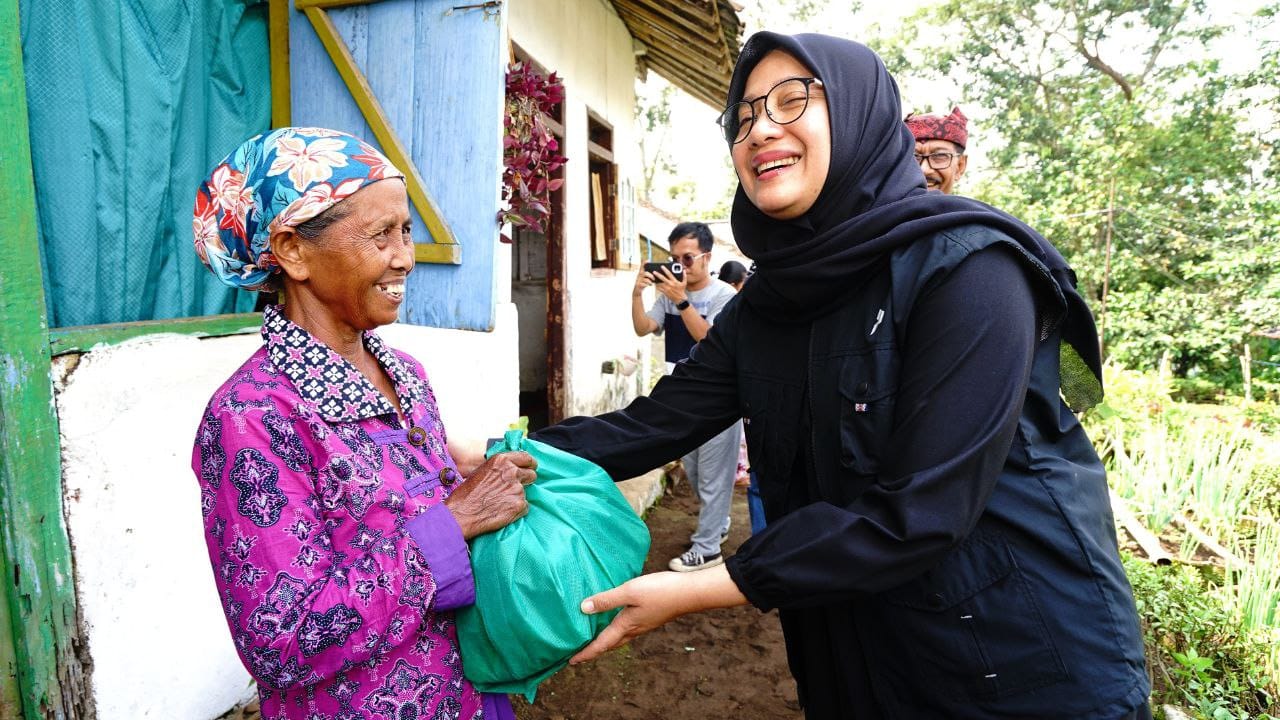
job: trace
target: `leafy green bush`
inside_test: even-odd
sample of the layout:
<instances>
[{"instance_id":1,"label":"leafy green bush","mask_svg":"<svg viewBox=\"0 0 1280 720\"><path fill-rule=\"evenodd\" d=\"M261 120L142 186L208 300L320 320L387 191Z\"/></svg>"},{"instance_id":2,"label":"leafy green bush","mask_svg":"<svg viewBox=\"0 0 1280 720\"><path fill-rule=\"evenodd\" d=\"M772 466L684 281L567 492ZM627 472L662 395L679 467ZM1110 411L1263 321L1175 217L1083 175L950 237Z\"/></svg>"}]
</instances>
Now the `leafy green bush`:
<instances>
[{"instance_id":1,"label":"leafy green bush","mask_svg":"<svg viewBox=\"0 0 1280 720\"><path fill-rule=\"evenodd\" d=\"M1213 593L1215 584L1195 567L1180 565L1159 567L1125 553L1123 562L1133 587L1141 621L1147 660L1153 683L1152 706L1158 708L1165 704L1190 708L1199 717L1211 720L1226 718L1238 720L1273 719L1280 711L1278 689L1268 676L1266 668L1270 648L1258 635L1248 631Z\"/></svg>"},{"instance_id":2,"label":"leafy green bush","mask_svg":"<svg viewBox=\"0 0 1280 720\"><path fill-rule=\"evenodd\" d=\"M1141 426L1154 420L1174 408L1175 403L1172 397L1173 385L1166 358L1158 370L1145 372L1126 369L1112 362L1106 363L1103 369L1105 394L1103 402L1085 414L1083 424L1095 442L1100 441L1117 421L1125 426Z\"/></svg>"},{"instance_id":3,"label":"leafy green bush","mask_svg":"<svg viewBox=\"0 0 1280 720\"><path fill-rule=\"evenodd\" d=\"M1176 378L1173 382L1174 391L1172 395L1175 399L1190 403L1212 403L1221 402L1227 392L1221 383L1221 378L1209 378L1202 376L1194 376L1192 377ZM1240 383L1235 383L1237 389Z\"/></svg>"},{"instance_id":4,"label":"leafy green bush","mask_svg":"<svg viewBox=\"0 0 1280 720\"><path fill-rule=\"evenodd\" d=\"M1260 462L1254 469L1250 482L1259 488L1254 498L1257 513L1261 515L1280 518L1280 463Z\"/></svg>"},{"instance_id":5,"label":"leafy green bush","mask_svg":"<svg viewBox=\"0 0 1280 720\"><path fill-rule=\"evenodd\" d=\"M1280 434L1280 402L1273 403L1269 402L1259 403L1255 402L1249 404L1244 410L1244 414L1248 423L1260 432L1272 434ZM1280 400L1280 392L1277 392L1278 400Z\"/></svg>"}]
</instances>

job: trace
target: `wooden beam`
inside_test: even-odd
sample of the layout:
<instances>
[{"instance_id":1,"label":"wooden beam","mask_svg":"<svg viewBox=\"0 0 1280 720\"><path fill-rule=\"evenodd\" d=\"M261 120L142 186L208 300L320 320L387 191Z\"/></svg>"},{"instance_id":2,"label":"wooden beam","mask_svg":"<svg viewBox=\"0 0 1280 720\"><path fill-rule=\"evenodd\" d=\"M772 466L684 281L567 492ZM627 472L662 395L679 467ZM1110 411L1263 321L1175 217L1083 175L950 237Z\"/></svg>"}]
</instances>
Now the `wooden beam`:
<instances>
[{"instance_id":1,"label":"wooden beam","mask_svg":"<svg viewBox=\"0 0 1280 720\"><path fill-rule=\"evenodd\" d=\"M409 197L421 216L435 244L457 245L457 241L438 208L426 189L426 184L389 121L385 113L334 24L325 11L317 7L308 7L304 11L365 119L387 158L405 174ZM453 259L452 264L461 263L461 248L452 252L430 251L423 254L428 258L446 256ZM437 262L425 258L423 262Z\"/></svg>"},{"instance_id":2,"label":"wooden beam","mask_svg":"<svg viewBox=\"0 0 1280 720\"><path fill-rule=\"evenodd\" d=\"M731 50L728 46L721 15L718 0L709 0L711 7L711 14L715 24L717 36L719 40L716 48L725 50L723 54L717 53L722 58L721 69L727 72L731 75L733 70L735 60L732 56Z\"/></svg>"},{"instance_id":3,"label":"wooden beam","mask_svg":"<svg viewBox=\"0 0 1280 720\"><path fill-rule=\"evenodd\" d=\"M270 75L271 85L271 121L273 129L291 125L291 96L289 50L289 0L270 0L268 29L269 33Z\"/></svg>"},{"instance_id":4,"label":"wooden beam","mask_svg":"<svg viewBox=\"0 0 1280 720\"><path fill-rule=\"evenodd\" d=\"M563 139L565 135L565 130L563 124L556 120L548 114L539 111L539 115L544 124L551 130L554 135L561 139Z\"/></svg>"},{"instance_id":5,"label":"wooden beam","mask_svg":"<svg viewBox=\"0 0 1280 720\"><path fill-rule=\"evenodd\" d=\"M685 38L687 32L691 32L708 45L710 57L699 55L704 60L710 60L712 65L721 71L732 73L734 58L733 48L729 48L719 7L713 0L707 7L707 12L692 15L681 9L688 7L689 3L679 4L664 3L659 0L627 0L624 4L629 8L636 9L649 18L649 24L672 29L675 38ZM671 28L671 22L663 21L673 21L681 27Z\"/></svg>"},{"instance_id":6,"label":"wooden beam","mask_svg":"<svg viewBox=\"0 0 1280 720\"><path fill-rule=\"evenodd\" d=\"M1172 557L1163 548L1159 540L1132 511L1125 500L1111 490L1110 495L1111 503L1116 520L1135 542L1140 546L1150 563L1157 565L1167 565L1172 563Z\"/></svg>"},{"instance_id":7,"label":"wooden beam","mask_svg":"<svg viewBox=\"0 0 1280 720\"><path fill-rule=\"evenodd\" d=\"M645 56L647 62L655 58L664 61L671 67L680 68L682 72L694 73L707 79L724 77L723 84L727 90L729 76L723 75L717 70L683 56L678 53L668 53L650 36L642 31L635 36L645 42L649 49Z\"/></svg>"},{"instance_id":8,"label":"wooden beam","mask_svg":"<svg viewBox=\"0 0 1280 720\"><path fill-rule=\"evenodd\" d=\"M230 335L255 333L260 330L262 317L260 313L241 313L210 316L58 328L50 331L50 350L52 355L91 351L95 346L116 344L135 337L159 333L177 333L197 337L214 337Z\"/></svg>"},{"instance_id":9,"label":"wooden beam","mask_svg":"<svg viewBox=\"0 0 1280 720\"><path fill-rule=\"evenodd\" d=\"M612 151L588 139L587 144L589 155L596 159L602 160L610 163L614 163L614 156Z\"/></svg>"},{"instance_id":10,"label":"wooden beam","mask_svg":"<svg viewBox=\"0 0 1280 720\"><path fill-rule=\"evenodd\" d=\"M687 68L677 66L668 59L657 56L650 56L647 60L651 68L660 74L672 83L688 92L696 98L706 103L717 110L723 109L724 103L727 93L727 82L722 85L705 79L701 84L691 81L690 77L693 73Z\"/></svg>"},{"instance_id":11,"label":"wooden beam","mask_svg":"<svg viewBox=\"0 0 1280 720\"><path fill-rule=\"evenodd\" d=\"M722 94L728 91L728 79L721 76L705 68L685 63L678 58L666 55L652 53L646 56L646 60L651 65L664 67L677 76L672 81L679 86L683 83L690 83L710 88L716 88ZM722 105L723 97L715 104Z\"/></svg>"},{"instance_id":12,"label":"wooden beam","mask_svg":"<svg viewBox=\"0 0 1280 720\"><path fill-rule=\"evenodd\" d=\"M7 597L0 593L0 720L22 720L22 700L19 692L18 673L18 655L13 636L13 624ZM0 539L0 558L5 560L4 567L8 567L7 554L4 549L2 537Z\"/></svg>"},{"instance_id":13,"label":"wooden beam","mask_svg":"<svg viewBox=\"0 0 1280 720\"><path fill-rule=\"evenodd\" d=\"M702 36L716 29L714 20L705 14L689 12L689 3L665 3L658 0L615 0L614 4L620 9L639 10L650 16L657 18L659 22L665 25L672 24L678 25L684 29Z\"/></svg>"},{"instance_id":14,"label":"wooden beam","mask_svg":"<svg viewBox=\"0 0 1280 720\"><path fill-rule=\"evenodd\" d=\"M372 4L382 0L295 0L294 5L297 10L316 9L327 9L347 7L357 5Z\"/></svg>"},{"instance_id":15,"label":"wooden beam","mask_svg":"<svg viewBox=\"0 0 1280 720\"><path fill-rule=\"evenodd\" d=\"M700 63L705 63L715 67L719 66L718 60L713 60L709 63L705 52L698 52L698 41L705 43L717 43L721 42L714 28L697 29L680 27L671 23L670 19L654 15L642 7L619 8L619 14L624 20L634 35L638 33L651 35L660 34L665 40L666 50L670 51L678 49L683 55Z\"/></svg>"},{"instance_id":16,"label":"wooden beam","mask_svg":"<svg viewBox=\"0 0 1280 720\"><path fill-rule=\"evenodd\" d=\"M416 243L415 248L415 262L420 262L442 264L460 264L462 260L461 255L461 248L459 244L435 243Z\"/></svg>"},{"instance_id":17,"label":"wooden beam","mask_svg":"<svg viewBox=\"0 0 1280 720\"><path fill-rule=\"evenodd\" d=\"M0 717L30 720L77 720L87 717L81 702L88 699L88 688L75 651L77 619L70 545L63 518L59 431L53 400L45 298L40 257L18 9L18 2L0 2L0 123L9 130L0 137L0 184L5 196L0 208L0 362L0 598L8 624L0 629L0 655L4 661Z\"/></svg>"},{"instance_id":18,"label":"wooden beam","mask_svg":"<svg viewBox=\"0 0 1280 720\"><path fill-rule=\"evenodd\" d=\"M648 55L666 55L677 61L694 68L700 68L707 72L728 77L731 73L725 72L718 63L696 53L688 48L689 40L673 34L669 28L657 27L642 23L632 23L631 33L646 45Z\"/></svg>"},{"instance_id":19,"label":"wooden beam","mask_svg":"<svg viewBox=\"0 0 1280 720\"><path fill-rule=\"evenodd\" d=\"M1237 569L1247 567L1248 563L1223 546L1206 532L1198 527L1194 522L1180 514L1174 514L1172 519L1174 523L1179 525L1203 547L1207 550L1220 558L1227 564Z\"/></svg>"}]
</instances>

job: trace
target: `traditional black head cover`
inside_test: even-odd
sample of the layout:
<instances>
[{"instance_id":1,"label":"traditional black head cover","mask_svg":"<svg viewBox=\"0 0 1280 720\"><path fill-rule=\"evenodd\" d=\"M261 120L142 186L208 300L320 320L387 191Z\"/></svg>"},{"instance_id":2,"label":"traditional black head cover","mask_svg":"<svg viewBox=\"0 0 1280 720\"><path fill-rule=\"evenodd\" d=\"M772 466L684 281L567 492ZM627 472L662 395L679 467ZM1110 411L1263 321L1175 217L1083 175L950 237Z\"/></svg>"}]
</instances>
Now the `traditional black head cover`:
<instances>
[{"instance_id":1,"label":"traditional black head cover","mask_svg":"<svg viewBox=\"0 0 1280 720\"><path fill-rule=\"evenodd\" d=\"M795 57L823 82L831 128L831 163L826 183L810 211L793 221L774 220L758 210L738 187L731 218L736 244L755 261L758 270L740 296L757 313L779 322L808 322L831 311L853 290L857 273L883 260L894 249L948 228L971 224L987 225L1006 234L1046 266L1058 285L1047 293L1055 299L1039 308L1046 331L1061 325L1064 339L1075 351L1074 355L1096 379L1098 391L1087 393L1094 404L1101 399L1101 371L1096 331L1090 310L1075 289L1075 276L1066 261L1046 239L1016 218L972 199L926 191L923 175L913 157L915 140L901 120L901 104L897 86L877 54L854 41L816 34L784 35L762 31L752 36L743 48L731 81L727 103L741 102L747 78L759 61L772 50L781 50Z\"/></svg>"}]
</instances>

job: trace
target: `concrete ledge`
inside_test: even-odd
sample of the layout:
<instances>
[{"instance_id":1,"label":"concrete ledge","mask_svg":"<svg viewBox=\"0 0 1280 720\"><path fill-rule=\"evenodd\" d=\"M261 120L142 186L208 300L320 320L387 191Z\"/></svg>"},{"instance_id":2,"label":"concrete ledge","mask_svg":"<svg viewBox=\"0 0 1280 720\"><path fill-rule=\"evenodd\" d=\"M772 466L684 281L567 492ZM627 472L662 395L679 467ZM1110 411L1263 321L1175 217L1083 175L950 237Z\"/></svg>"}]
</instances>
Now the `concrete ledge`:
<instances>
[{"instance_id":1,"label":"concrete ledge","mask_svg":"<svg viewBox=\"0 0 1280 720\"><path fill-rule=\"evenodd\" d=\"M649 508L662 496L664 488L663 482L664 471L661 467L638 477L618 482L617 486L637 514L642 517Z\"/></svg>"}]
</instances>

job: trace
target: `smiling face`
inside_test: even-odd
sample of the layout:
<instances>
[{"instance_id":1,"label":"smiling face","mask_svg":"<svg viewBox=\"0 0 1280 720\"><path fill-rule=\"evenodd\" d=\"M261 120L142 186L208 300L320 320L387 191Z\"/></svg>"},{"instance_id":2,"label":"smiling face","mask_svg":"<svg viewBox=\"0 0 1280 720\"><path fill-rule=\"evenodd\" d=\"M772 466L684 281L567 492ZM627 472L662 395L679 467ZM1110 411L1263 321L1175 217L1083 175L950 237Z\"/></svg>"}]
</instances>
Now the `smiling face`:
<instances>
[{"instance_id":1,"label":"smiling face","mask_svg":"<svg viewBox=\"0 0 1280 720\"><path fill-rule=\"evenodd\" d=\"M286 313L290 318L327 343L331 334L348 337L373 328L395 322L404 296L406 278L414 266L413 244L410 233L410 217L405 184L399 179L388 179L365 186L337 205L346 214L310 239L300 239L295 229L293 245L286 245L281 262L288 276Z\"/></svg>"},{"instance_id":2,"label":"smiling face","mask_svg":"<svg viewBox=\"0 0 1280 720\"><path fill-rule=\"evenodd\" d=\"M778 220L789 220L799 217L810 209L821 192L828 175L831 152L831 133L824 91L819 84L810 87L810 97L807 109L796 121L785 125L776 124L763 111L763 102L754 103L758 115L747 137L731 148L732 160L743 190L749 200L763 213ZM792 56L777 49L762 58L748 76L743 93L743 99L758 98L785 79L812 77L814 73Z\"/></svg>"},{"instance_id":3,"label":"smiling face","mask_svg":"<svg viewBox=\"0 0 1280 720\"><path fill-rule=\"evenodd\" d=\"M956 180L962 176L967 166L967 156L961 154L951 158L951 163L949 167L942 169L933 169L927 161L921 161L920 166L925 177L927 188L931 190L938 190L946 194L951 194ZM915 147L916 156L926 156L933 153L960 153L964 150L958 145L948 140L937 139L917 140Z\"/></svg>"}]
</instances>

